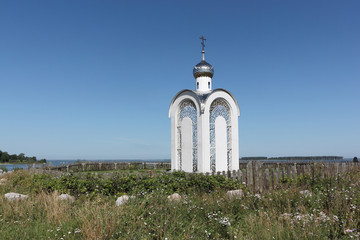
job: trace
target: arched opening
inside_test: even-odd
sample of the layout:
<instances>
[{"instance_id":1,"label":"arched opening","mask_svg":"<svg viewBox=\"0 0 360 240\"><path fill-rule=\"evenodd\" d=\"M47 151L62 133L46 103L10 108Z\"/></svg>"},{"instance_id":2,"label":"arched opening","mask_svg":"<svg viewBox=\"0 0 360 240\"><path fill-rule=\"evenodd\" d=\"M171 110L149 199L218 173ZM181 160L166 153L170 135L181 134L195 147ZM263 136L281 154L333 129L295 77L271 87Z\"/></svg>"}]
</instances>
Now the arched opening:
<instances>
[{"instance_id":1,"label":"arched opening","mask_svg":"<svg viewBox=\"0 0 360 240\"><path fill-rule=\"evenodd\" d=\"M212 172L223 171L227 171L231 169L231 159L232 155L231 140L231 115L230 108L228 103L225 99L219 98L212 102L210 109L210 164L210 168Z\"/></svg>"},{"instance_id":2,"label":"arched opening","mask_svg":"<svg viewBox=\"0 0 360 240\"><path fill-rule=\"evenodd\" d=\"M177 141L178 145L177 147L178 169L183 170L187 172L196 172L197 170L197 127L197 112L195 104L190 100L185 100L180 103L178 110L177 117Z\"/></svg>"}]
</instances>

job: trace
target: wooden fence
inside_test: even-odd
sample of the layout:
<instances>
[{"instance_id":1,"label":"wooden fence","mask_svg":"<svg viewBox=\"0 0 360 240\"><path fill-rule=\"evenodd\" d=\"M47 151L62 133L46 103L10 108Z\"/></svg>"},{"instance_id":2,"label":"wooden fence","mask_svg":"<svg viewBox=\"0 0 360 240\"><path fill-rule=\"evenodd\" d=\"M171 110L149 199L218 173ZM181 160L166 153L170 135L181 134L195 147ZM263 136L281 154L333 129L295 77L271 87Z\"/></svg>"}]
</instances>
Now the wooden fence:
<instances>
[{"instance_id":1,"label":"wooden fence","mask_svg":"<svg viewBox=\"0 0 360 240\"><path fill-rule=\"evenodd\" d=\"M239 171L229 171L206 173L204 174L208 176L213 175L221 175L235 180L239 180L245 184L248 188L254 192L261 192L278 188L280 182L284 179L294 179L300 176L309 175L312 179L316 179L316 177L325 178L337 178L346 173L353 170L360 170L360 163L347 162L347 163L334 162L328 163L323 162L313 163L270 163L255 161L251 161L247 163L241 163ZM72 165L51 168L51 170L66 172L72 171L76 172L89 171L100 171L118 169L149 169L149 171L137 173L137 178L140 179L147 176L153 176L161 173L152 171L150 169L171 169L171 163L82 163ZM110 177L115 173L110 172L108 173L98 173L105 177ZM130 176L129 172L118 172L116 173L126 176ZM188 176L199 173L187 173Z\"/></svg>"},{"instance_id":2,"label":"wooden fence","mask_svg":"<svg viewBox=\"0 0 360 240\"><path fill-rule=\"evenodd\" d=\"M245 167L241 165L239 171L225 172L218 172L215 174L225 176L231 178L241 180L248 188L254 192L262 192L267 190L276 189L282 179L294 179L300 176L309 175L312 179L316 179L316 177L325 178L337 178L346 173L353 170L360 170L360 164L351 162L347 163L332 162L330 163L321 162L317 163L265 163L257 161L250 161ZM206 175L210 175L210 173L206 173Z\"/></svg>"},{"instance_id":3,"label":"wooden fence","mask_svg":"<svg viewBox=\"0 0 360 240\"><path fill-rule=\"evenodd\" d=\"M118 162L110 163L88 162L86 163L80 163L68 165L54 167L50 167L49 170L68 172L72 171L73 172L98 171L122 170L143 169L169 169L171 168L171 164L166 162L155 162L157 163L151 162L124 162L116 163Z\"/></svg>"}]
</instances>

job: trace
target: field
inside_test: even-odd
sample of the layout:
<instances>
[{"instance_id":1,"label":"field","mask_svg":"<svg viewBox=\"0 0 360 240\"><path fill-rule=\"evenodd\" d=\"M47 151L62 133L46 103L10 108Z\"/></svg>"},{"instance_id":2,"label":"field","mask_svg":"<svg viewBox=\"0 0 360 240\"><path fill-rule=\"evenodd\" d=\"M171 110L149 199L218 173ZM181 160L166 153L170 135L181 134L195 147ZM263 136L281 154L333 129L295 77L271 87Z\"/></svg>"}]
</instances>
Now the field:
<instances>
[{"instance_id":1,"label":"field","mask_svg":"<svg viewBox=\"0 0 360 240\"><path fill-rule=\"evenodd\" d=\"M49 175L34 174L20 170L0 176L5 179L0 186L0 229L1 239L342 239L359 238L360 226L360 173L357 169L337 178L321 178L317 176L307 176L294 179L282 179L278 189L255 194L250 192L241 182L219 176L187 176L181 172L163 173L137 180L135 175L125 176L115 175L107 180L90 173L82 177L70 175L55 178ZM15 192L29 195L28 199L19 201L9 202L3 195L9 192ZM115 200L123 194L134 195L135 199L121 206L115 206ZM245 193L242 198L228 198L226 192L233 189L242 189ZM76 197L75 202L57 200L59 193L68 193ZM180 201L169 201L167 195L178 192L182 197Z\"/></svg>"}]
</instances>

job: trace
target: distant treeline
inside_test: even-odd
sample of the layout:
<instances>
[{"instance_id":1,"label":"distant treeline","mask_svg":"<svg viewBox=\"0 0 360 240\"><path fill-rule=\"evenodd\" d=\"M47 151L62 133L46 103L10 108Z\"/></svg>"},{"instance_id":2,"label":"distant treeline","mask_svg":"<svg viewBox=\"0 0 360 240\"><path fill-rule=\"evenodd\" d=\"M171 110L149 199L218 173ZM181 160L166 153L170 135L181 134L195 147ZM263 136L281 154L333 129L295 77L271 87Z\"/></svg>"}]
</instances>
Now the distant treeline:
<instances>
[{"instance_id":1,"label":"distant treeline","mask_svg":"<svg viewBox=\"0 0 360 240\"><path fill-rule=\"evenodd\" d=\"M246 161L253 160L312 160L317 161L336 160L343 160L343 157L341 156L288 156L286 157L269 157L271 158L265 157L242 157L241 160L248 160Z\"/></svg>"},{"instance_id":2,"label":"distant treeline","mask_svg":"<svg viewBox=\"0 0 360 240\"><path fill-rule=\"evenodd\" d=\"M12 154L11 155L6 152L2 152L0 149L0 163L46 163L46 159L37 160L35 156L31 157L28 157L23 153L18 154L20 155Z\"/></svg>"},{"instance_id":3,"label":"distant treeline","mask_svg":"<svg viewBox=\"0 0 360 240\"><path fill-rule=\"evenodd\" d=\"M265 160L269 158L266 157L242 157L241 160Z\"/></svg>"}]
</instances>

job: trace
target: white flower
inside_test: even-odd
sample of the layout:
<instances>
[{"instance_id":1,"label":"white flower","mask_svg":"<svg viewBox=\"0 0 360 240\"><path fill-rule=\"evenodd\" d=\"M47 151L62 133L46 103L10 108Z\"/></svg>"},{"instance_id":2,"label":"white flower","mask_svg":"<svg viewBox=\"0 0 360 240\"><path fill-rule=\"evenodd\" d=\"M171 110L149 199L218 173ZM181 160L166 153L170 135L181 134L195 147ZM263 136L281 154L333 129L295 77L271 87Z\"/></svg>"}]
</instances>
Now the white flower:
<instances>
[{"instance_id":1,"label":"white flower","mask_svg":"<svg viewBox=\"0 0 360 240\"><path fill-rule=\"evenodd\" d=\"M300 194L305 196L303 197L311 197L312 195L312 193L308 190L307 190L300 191Z\"/></svg>"},{"instance_id":2,"label":"white flower","mask_svg":"<svg viewBox=\"0 0 360 240\"><path fill-rule=\"evenodd\" d=\"M231 225L229 219L226 217L222 217L221 219L220 217L219 223L225 226L230 226Z\"/></svg>"}]
</instances>

